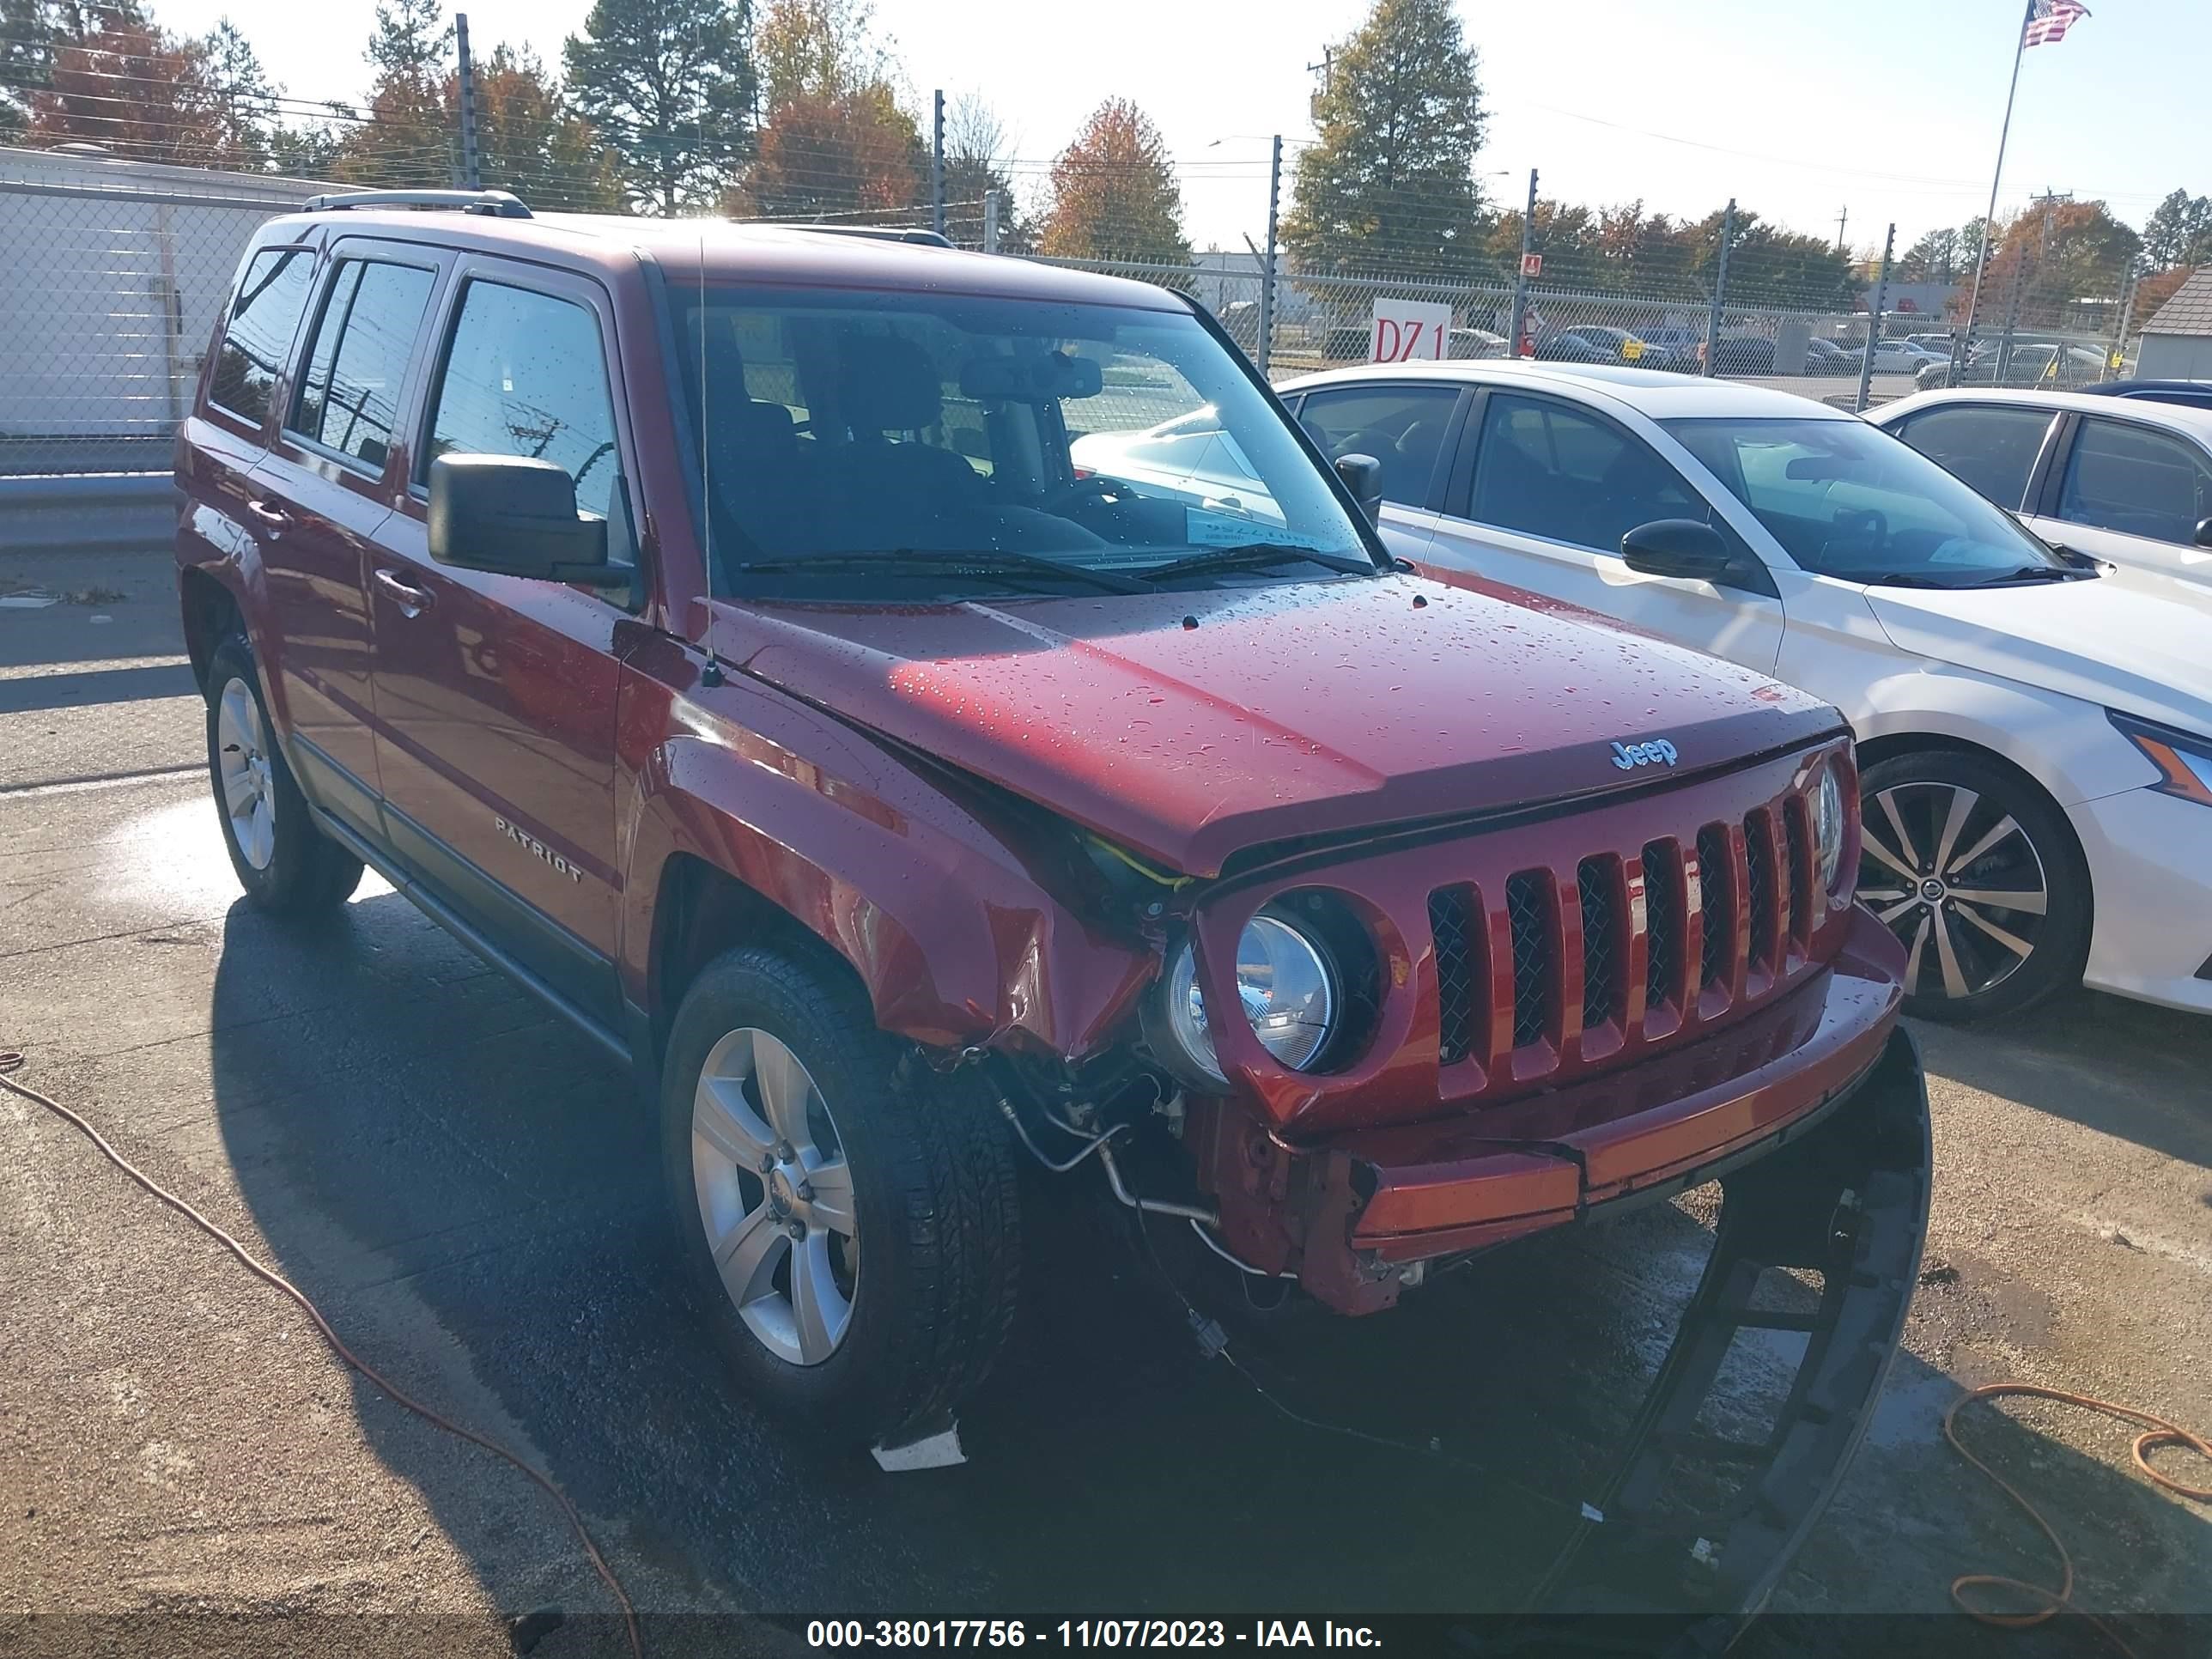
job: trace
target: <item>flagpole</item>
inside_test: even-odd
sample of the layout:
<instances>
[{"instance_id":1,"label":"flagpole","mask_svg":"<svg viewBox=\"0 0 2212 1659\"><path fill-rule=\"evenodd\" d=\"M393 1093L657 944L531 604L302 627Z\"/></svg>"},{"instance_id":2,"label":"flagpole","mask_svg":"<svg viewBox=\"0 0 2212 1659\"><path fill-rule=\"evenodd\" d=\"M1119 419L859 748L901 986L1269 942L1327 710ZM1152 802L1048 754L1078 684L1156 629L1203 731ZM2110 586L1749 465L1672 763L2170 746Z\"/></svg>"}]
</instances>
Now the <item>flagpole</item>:
<instances>
[{"instance_id":1,"label":"flagpole","mask_svg":"<svg viewBox=\"0 0 2212 1659\"><path fill-rule=\"evenodd\" d=\"M1969 308L1960 341L1954 346L1948 382L1955 386L1960 361L1971 344L1988 255L1991 226L2001 181L2002 167L2025 46L2027 21L2034 12L2032 0L2017 24L2014 58L1988 206L1983 220Z\"/></svg>"}]
</instances>

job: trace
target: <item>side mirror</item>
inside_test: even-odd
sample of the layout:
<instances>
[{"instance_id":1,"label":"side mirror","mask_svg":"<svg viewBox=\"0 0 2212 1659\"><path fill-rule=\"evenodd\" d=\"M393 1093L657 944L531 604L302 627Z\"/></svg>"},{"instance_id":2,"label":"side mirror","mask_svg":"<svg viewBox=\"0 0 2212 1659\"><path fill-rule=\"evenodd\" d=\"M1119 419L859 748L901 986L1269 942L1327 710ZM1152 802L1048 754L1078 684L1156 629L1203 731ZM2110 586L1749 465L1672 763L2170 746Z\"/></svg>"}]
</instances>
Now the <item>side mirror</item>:
<instances>
[{"instance_id":1,"label":"side mirror","mask_svg":"<svg viewBox=\"0 0 2212 1659\"><path fill-rule=\"evenodd\" d=\"M1338 457L1334 462L1334 471L1370 523L1378 523L1382 501L1382 468L1380 460L1364 453L1351 453Z\"/></svg>"},{"instance_id":2,"label":"side mirror","mask_svg":"<svg viewBox=\"0 0 2212 1659\"><path fill-rule=\"evenodd\" d=\"M434 459L429 471L428 548L434 561L454 567L548 580L605 586L627 585L631 573L608 565L605 522L580 517L575 505L574 481L563 469L548 460L504 455L454 454Z\"/></svg>"},{"instance_id":3,"label":"side mirror","mask_svg":"<svg viewBox=\"0 0 2212 1659\"><path fill-rule=\"evenodd\" d=\"M2195 528L2194 541L2197 546L2212 548L2212 517L2198 521Z\"/></svg>"},{"instance_id":4,"label":"side mirror","mask_svg":"<svg viewBox=\"0 0 2212 1659\"><path fill-rule=\"evenodd\" d=\"M1673 519L1650 522L1630 530L1621 538L1621 556L1630 568L1651 575L1720 582L1734 573L1735 559L1724 538L1710 525L1693 520Z\"/></svg>"}]
</instances>

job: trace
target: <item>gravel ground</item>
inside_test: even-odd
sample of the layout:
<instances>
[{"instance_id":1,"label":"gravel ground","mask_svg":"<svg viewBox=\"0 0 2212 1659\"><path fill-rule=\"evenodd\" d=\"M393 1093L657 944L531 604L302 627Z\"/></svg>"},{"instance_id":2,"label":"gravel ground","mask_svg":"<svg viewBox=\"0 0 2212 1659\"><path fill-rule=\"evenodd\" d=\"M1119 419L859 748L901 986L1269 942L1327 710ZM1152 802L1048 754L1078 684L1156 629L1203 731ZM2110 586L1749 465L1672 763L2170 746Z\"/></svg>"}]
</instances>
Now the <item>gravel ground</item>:
<instances>
[{"instance_id":1,"label":"gravel ground","mask_svg":"<svg viewBox=\"0 0 2212 1659\"><path fill-rule=\"evenodd\" d=\"M0 612L0 1045L27 1053L26 1073L296 1280L361 1352L442 1410L524 1450L569 1492L642 1609L654 1652L796 1650L796 1638L755 1613L871 1614L1505 1608L1547 1560L1662 1351L1709 1242L1697 1200L1485 1260L1381 1321L1289 1328L1250 1340L1245 1363L1304 1413L1442 1444L1487 1467L1484 1477L1296 1426L1189 1346L1156 1285L1064 1188L1031 1194L1043 1218L1018 1340L967 1423L968 1468L901 1478L793 1443L727 1385L676 1285L646 1126L615 1071L372 878L335 929L302 938L240 906L215 830L162 563L0 559L0 588L98 595ZM0 1096L0 1651L296 1651L310 1643L359 1651L508 1653L513 1617L556 1605L568 1619L535 1650L552 1659L614 1649L611 1604L552 1506L520 1475L398 1410L332 1358L300 1314L35 1107ZM1775 1601L1803 1619L1753 1634L1753 1652L1841 1651L1864 1632L1830 1613L1940 1613L1957 1573L2051 1571L2034 1529L1941 1443L1939 1417L1963 1387L2011 1377L2098 1394L2212 1426L2212 1023L2081 994L2002 1028L1926 1030L1939 1176L1925 1283L1869 1443ZM2076 1553L2082 1607L2122 1616L2143 1656L2200 1651L2212 1607L2212 1525L2133 1473L2119 1425L2057 1407L2007 1402L1966 1425L1972 1443L2041 1503ZM1887 1651L2086 1652L2078 1622L2015 1639L1944 1621L1886 1636ZM1742 1356L1747 1395L1776 1356Z\"/></svg>"}]
</instances>

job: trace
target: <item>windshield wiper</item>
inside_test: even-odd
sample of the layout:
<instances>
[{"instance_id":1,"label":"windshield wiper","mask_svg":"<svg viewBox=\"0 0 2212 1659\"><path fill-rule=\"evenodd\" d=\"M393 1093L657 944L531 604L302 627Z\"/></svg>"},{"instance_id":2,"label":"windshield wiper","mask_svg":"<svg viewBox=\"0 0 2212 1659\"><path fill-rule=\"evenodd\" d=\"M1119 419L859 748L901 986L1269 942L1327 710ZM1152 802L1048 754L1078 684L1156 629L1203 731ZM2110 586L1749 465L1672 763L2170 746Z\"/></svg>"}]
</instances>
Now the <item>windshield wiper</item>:
<instances>
[{"instance_id":1,"label":"windshield wiper","mask_svg":"<svg viewBox=\"0 0 2212 1659\"><path fill-rule=\"evenodd\" d=\"M1972 584L1975 587L2025 584L2046 581L2066 581L2082 579L2097 574L2093 570L2042 565L2019 567L2009 572L1996 574Z\"/></svg>"},{"instance_id":2,"label":"windshield wiper","mask_svg":"<svg viewBox=\"0 0 2212 1659\"><path fill-rule=\"evenodd\" d=\"M1370 560L1328 553L1291 544L1258 541L1216 548L1141 570L1144 579L1154 582L1190 575L1266 567L1293 559L1311 562L1342 574L1380 574L1379 568Z\"/></svg>"},{"instance_id":3,"label":"windshield wiper","mask_svg":"<svg viewBox=\"0 0 2212 1659\"><path fill-rule=\"evenodd\" d=\"M1131 594L1148 592L1146 584L1117 574L1036 555L1007 550L945 551L900 549L779 556L735 562L729 568L739 573L792 573L869 570L925 576L980 578L1036 588L1026 578L1048 578L1083 583L1104 591Z\"/></svg>"}]
</instances>

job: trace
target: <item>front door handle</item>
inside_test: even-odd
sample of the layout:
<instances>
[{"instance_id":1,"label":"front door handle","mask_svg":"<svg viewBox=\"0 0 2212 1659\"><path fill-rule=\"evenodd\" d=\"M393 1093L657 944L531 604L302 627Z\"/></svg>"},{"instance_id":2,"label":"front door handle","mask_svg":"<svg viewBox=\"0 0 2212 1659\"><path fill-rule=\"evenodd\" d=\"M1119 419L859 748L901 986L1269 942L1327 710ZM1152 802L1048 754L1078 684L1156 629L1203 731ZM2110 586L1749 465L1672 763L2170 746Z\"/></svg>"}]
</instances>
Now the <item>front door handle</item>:
<instances>
[{"instance_id":1,"label":"front door handle","mask_svg":"<svg viewBox=\"0 0 2212 1659\"><path fill-rule=\"evenodd\" d=\"M420 615L434 604L434 596L428 590L410 584L396 572L386 568L379 568L374 571L374 578L377 584L392 601L404 617L411 618Z\"/></svg>"},{"instance_id":2,"label":"front door handle","mask_svg":"<svg viewBox=\"0 0 2212 1659\"><path fill-rule=\"evenodd\" d=\"M248 511L257 520L263 529L272 539L293 522L291 515L262 501L249 499L246 504Z\"/></svg>"}]
</instances>

